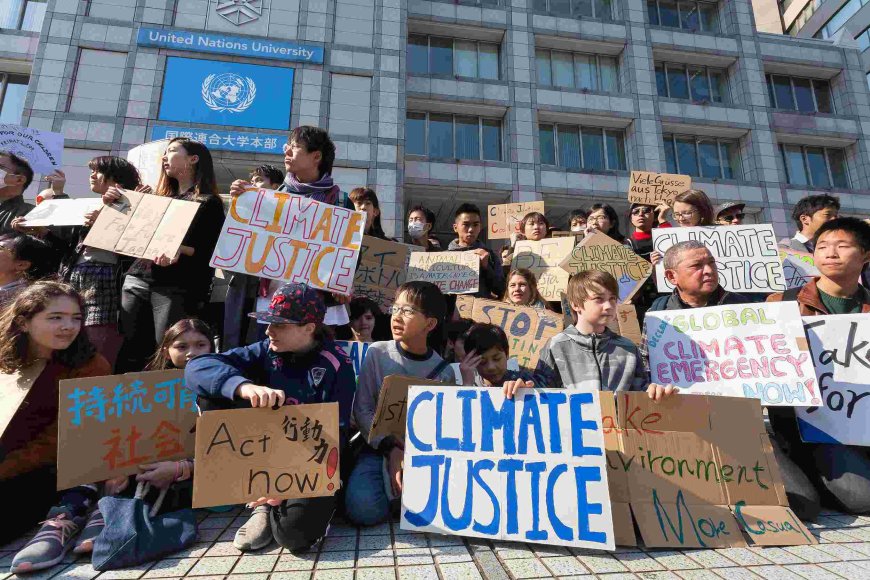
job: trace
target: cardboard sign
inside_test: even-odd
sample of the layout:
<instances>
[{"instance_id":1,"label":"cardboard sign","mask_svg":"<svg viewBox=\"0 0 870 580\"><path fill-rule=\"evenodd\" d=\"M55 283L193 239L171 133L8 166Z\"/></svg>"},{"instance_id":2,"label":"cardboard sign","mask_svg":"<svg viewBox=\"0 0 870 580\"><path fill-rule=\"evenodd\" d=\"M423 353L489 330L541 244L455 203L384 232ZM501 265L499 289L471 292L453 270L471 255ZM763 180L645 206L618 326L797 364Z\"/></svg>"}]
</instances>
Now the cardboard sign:
<instances>
[{"instance_id":1,"label":"cardboard sign","mask_svg":"<svg viewBox=\"0 0 870 580\"><path fill-rule=\"evenodd\" d=\"M379 394L377 405L368 439L370 443L386 436L391 435L400 440L404 440L407 408L408 389L410 385L424 385L439 386L450 385L448 383L416 377L401 375L390 375L384 378Z\"/></svg>"},{"instance_id":2,"label":"cardboard sign","mask_svg":"<svg viewBox=\"0 0 870 580\"><path fill-rule=\"evenodd\" d=\"M812 254L804 252L800 252L792 249L779 246L779 256L782 261L785 283L788 289L799 288L809 282L815 277L820 276L820 272L814 264L814 258Z\"/></svg>"},{"instance_id":3,"label":"cardboard sign","mask_svg":"<svg viewBox=\"0 0 870 580\"><path fill-rule=\"evenodd\" d=\"M544 214L544 201L535 201L533 202L527 202L492 205L488 205L488 217L487 221L488 237L489 240L500 239L508 239L512 233L516 232L516 225L529 213L536 212Z\"/></svg>"},{"instance_id":4,"label":"cardboard sign","mask_svg":"<svg viewBox=\"0 0 870 580\"><path fill-rule=\"evenodd\" d=\"M596 269L612 274L619 284L619 301L623 302L629 299L646 280L653 270L650 262L639 256L629 247L619 243L603 233L596 232L584 238L572 251L561 264L562 268L572 275L583 271Z\"/></svg>"},{"instance_id":5,"label":"cardboard sign","mask_svg":"<svg viewBox=\"0 0 870 580\"><path fill-rule=\"evenodd\" d=\"M198 202L186 201L132 191L124 190L122 199L110 206L103 206L94 224L90 229L84 241L84 245L152 261L162 254L172 257L178 254L182 242L200 206Z\"/></svg>"},{"instance_id":6,"label":"cardboard sign","mask_svg":"<svg viewBox=\"0 0 870 580\"><path fill-rule=\"evenodd\" d=\"M790 510L781 476L770 441L764 427L762 410L757 400L726 397L691 397L676 395L655 404L645 393L618 393L600 392L610 494L618 543L635 544L632 515L645 546L675 549L742 547L748 543L761 546L816 544L816 540Z\"/></svg>"},{"instance_id":7,"label":"cardboard sign","mask_svg":"<svg viewBox=\"0 0 870 580\"><path fill-rule=\"evenodd\" d=\"M618 304L616 316L608 326L612 331L628 339L637 346L640 346L642 339L642 335L635 306L632 304Z\"/></svg>"},{"instance_id":8,"label":"cardboard sign","mask_svg":"<svg viewBox=\"0 0 870 580\"><path fill-rule=\"evenodd\" d=\"M261 497L285 499L328 496L336 493L341 485L339 469L339 446L338 403L286 405L278 409L256 408L204 412L196 423L196 449L193 488L193 508L245 503L256 500Z\"/></svg>"},{"instance_id":9,"label":"cardboard sign","mask_svg":"<svg viewBox=\"0 0 870 580\"><path fill-rule=\"evenodd\" d=\"M10 152L26 160L35 173L47 174L62 168L62 155L64 147L64 136L60 133L55 133L17 125L0 123L0 150Z\"/></svg>"},{"instance_id":10,"label":"cardboard sign","mask_svg":"<svg viewBox=\"0 0 870 580\"><path fill-rule=\"evenodd\" d=\"M213 267L271 279L304 282L315 288L344 295L351 295L365 224L365 214L312 200L300 195L264 189L249 188L242 194L233 198L211 261Z\"/></svg>"},{"instance_id":11,"label":"cardboard sign","mask_svg":"<svg viewBox=\"0 0 870 580\"><path fill-rule=\"evenodd\" d=\"M528 268L536 277L538 290L545 301L559 301L561 293L566 292L569 274L559 266L569 255L575 246L573 237L562 238L551 238L538 241L521 240L516 243L511 264L512 269Z\"/></svg>"},{"instance_id":12,"label":"cardboard sign","mask_svg":"<svg viewBox=\"0 0 870 580\"><path fill-rule=\"evenodd\" d=\"M444 294L472 294L478 292L479 286L480 258L474 251L421 252L411 252L406 281L426 281L437 285Z\"/></svg>"},{"instance_id":13,"label":"cardboard sign","mask_svg":"<svg viewBox=\"0 0 870 580\"><path fill-rule=\"evenodd\" d=\"M59 490L139 472L138 465L193 457L194 451L194 427L198 410L195 394L184 386L184 370L169 370L67 380L59 382L59 395L57 481Z\"/></svg>"},{"instance_id":14,"label":"cardboard sign","mask_svg":"<svg viewBox=\"0 0 870 580\"><path fill-rule=\"evenodd\" d=\"M520 389L512 400L506 399L498 388L439 388L412 386L409 397L403 480L401 529L606 550L616 549L608 489L603 430L597 391L585 393L553 389Z\"/></svg>"},{"instance_id":15,"label":"cardboard sign","mask_svg":"<svg viewBox=\"0 0 870 580\"><path fill-rule=\"evenodd\" d=\"M136 167L139 172L141 183L149 186L153 189L156 189L162 169L162 158L171 139L161 139L153 141L132 148L127 155L127 160Z\"/></svg>"},{"instance_id":16,"label":"cardboard sign","mask_svg":"<svg viewBox=\"0 0 870 580\"><path fill-rule=\"evenodd\" d=\"M786 289L785 279L773 228L770 224L753 225L658 228L652 230L653 248L664 256L665 250L678 243L691 240L700 241L709 249L716 261L720 284L725 290L739 293L780 292ZM664 260L656 266L657 287L660 292L670 292L674 289L666 280L664 274Z\"/></svg>"},{"instance_id":17,"label":"cardboard sign","mask_svg":"<svg viewBox=\"0 0 870 580\"><path fill-rule=\"evenodd\" d=\"M368 348L371 343L352 341L335 341L338 346L341 347L351 360L353 364L355 374L358 378L361 367L366 356Z\"/></svg>"},{"instance_id":18,"label":"cardboard sign","mask_svg":"<svg viewBox=\"0 0 870 580\"><path fill-rule=\"evenodd\" d=\"M364 236L353 284L353 297L367 297L373 300L385 311L391 307L395 301L396 289L404 283L407 265L411 251L411 246L404 244L380 239L369 236Z\"/></svg>"},{"instance_id":19,"label":"cardboard sign","mask_svg":"<svg viewBox=\"0 0 870 580\"><path fill-rule=\"evenodd\" d=\"M628 202L633 203L638 203L653 206L657 206L663 204L672 205L675 197L691 188L691 176L677 174L659 173L644 171L631 171L628 194Z\"/></svg>"},{"instance_id":20,"label":"cardboard sign","mask_svg":"<svg viewBox=\"0 0 870 580\"><path fill-rule=\"evenodd\" d=\"M456 310L460 318L465 319L472 320L472 316L475 297L467 295L457 295L456 304Z\"/></svg>"},{"instance_id":21,"label":"cardboard sign","mask_svg":"<svg viewBox=\"0 0 870 580\"><path fill-rule=\"evenodd\" d=\"M564 327L562 316L553 312L535 309L530 307L514 306L507 303L484 299L476 298L473 304L471 319L475 322L495 324L504 330L508 338L511 356L516 358L520 366L530 370L534 370L540 357L540 352L552 336L562 331Z\"/></svg>"},{"instance_id":22,"label":"cardboard sign","mask_svg":"<svg viewBox=\"0 0 870 580\"><path fill-rule=\"evenodd\" d=\"M797 302L767 303L709 307L675 311L647 312L645 321L652 383L675 384L684 393L759 398L763 405L788 406L806 406L820 404L819 392L810 354L807 348Z\"/></svg>"},{"instance_id":23,"label":"cardboard sign","mask_svg":"<svg viewBox=\"0 0 870 580\"><path fill-rule=\"evenodd\" d=\"M101 198L81 198L77 199L55 199L45 200L25 215L24 226L29 227L68 226L83 226L85 222L85 215L90 212L101 208L103 204Z\"/></svg>"},{"instance_id":24,"label":"cardboard sign","mask_svg":"<svg viewBox=\"0 0 870 580\"><path fill-rule=\"evenodd\" d=\"M870 380L870 350L867 345L870 340L870 314L849 314L809 317L802 318L818 380L821 401L814 407L795 409L802 439L809 442L870 446Z\"/></svg>"},{"instance_id":25,"label":"cardboard sign","mask_svg":"<svg viewBox=\"0 0 870 580\"><path fill-rule=\"evenodd\" d=\"M12 420L35 382L46 366L46 359L38 359L37 361L16 373L10 374L0 374L0 438Z\"/></svg>"}]
</instances>

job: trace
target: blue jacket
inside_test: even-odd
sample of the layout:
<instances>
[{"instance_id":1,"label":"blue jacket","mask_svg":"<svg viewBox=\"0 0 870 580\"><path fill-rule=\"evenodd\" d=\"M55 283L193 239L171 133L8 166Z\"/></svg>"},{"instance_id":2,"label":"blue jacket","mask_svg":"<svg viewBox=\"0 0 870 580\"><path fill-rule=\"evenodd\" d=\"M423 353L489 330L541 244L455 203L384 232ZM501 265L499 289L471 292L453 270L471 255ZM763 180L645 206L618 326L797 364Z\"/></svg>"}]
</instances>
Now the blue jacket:
<instances>
[{"instance_id":1,"label":"blue jacket","mask_svg":"<svg viewBox=\"0 0 870 580\"><path fill-rule=\"evenodd\" d=\"M269 348L270 340L266 340L218 354L205 354L191 360L185 368L185 384L198 395L207 399L223 398L232 401L238 385L248 382L283 390L286 396L286 404L299 404L339 402L339 428L345 435L349 427L356 382L352 363L345 353L332 341L325 341L318 349L305 353L274 353Z\"/></svg>"}]
</instances>

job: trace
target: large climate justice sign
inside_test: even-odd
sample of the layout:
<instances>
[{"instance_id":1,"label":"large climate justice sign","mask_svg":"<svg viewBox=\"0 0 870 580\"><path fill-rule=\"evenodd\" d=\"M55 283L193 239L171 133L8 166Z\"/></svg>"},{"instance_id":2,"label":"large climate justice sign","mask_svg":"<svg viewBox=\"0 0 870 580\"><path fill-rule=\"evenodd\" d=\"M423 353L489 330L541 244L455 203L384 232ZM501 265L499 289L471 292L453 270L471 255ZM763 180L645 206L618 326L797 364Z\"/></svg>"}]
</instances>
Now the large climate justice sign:
<instances>
[{"instance_id":1,"label":"large climate justice sign","mask_svg":"<svg viewBox=\"0 0 870 580\"><path fill-rule=\"evenodd\" d=\"M413 386L408 395L401 525L402 529L609 550L615 549L598 391L584 393L560 390L519 390L513 399L506 399L499 389Z\"/></svg>"}]
</instances>

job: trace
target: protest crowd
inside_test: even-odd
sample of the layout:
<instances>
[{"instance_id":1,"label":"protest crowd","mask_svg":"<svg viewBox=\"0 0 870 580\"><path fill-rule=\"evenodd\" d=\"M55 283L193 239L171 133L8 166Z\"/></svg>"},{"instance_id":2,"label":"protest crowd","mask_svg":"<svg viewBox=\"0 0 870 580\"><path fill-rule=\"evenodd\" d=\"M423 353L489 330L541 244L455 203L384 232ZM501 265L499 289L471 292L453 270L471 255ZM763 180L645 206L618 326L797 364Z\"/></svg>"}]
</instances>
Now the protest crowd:
<instances>
[{"instance_id":1,"label":"protest crowd","mask_svg":"<svg viewBox=\"0 0 870 580\"><path fill-rule=\"evenodd\" d=\"M423 206L410 207L402 239L389 239L382 226L377 192L364 186L342 192L331 176L336 147L322 128L294 128L284 149L284 168L261 165L220 193L208 147L185 137L166 142L157 183L145 184L135 163L119 157L99 156L89 162L92 205L76 225L34 224L31 211L70 200L62 171L51 173L35 207L23 198L35 174L25 157L0 150L0 372L4 377L0 486L5 498L27 498L0 531L4 543L40 527L13 559L10 572L24 574L53 566L69 553L92 554L98 570L125 567L181 549L196 537L191 508L246 504L252 511L233 542L243 552L277 544L301 552L322 539L335 516L362 527L398 518L431 531L435 507L402 503L412 469L443 479L442 530L470 529L469 515L446 506L447 484L465 486L464 475L449 477L450 459L410 458L408 446L438 439L437 448L471 452L471 406L526 434L568 400L573 427L581 406L607 394L639 392L661 418L697 393L760 399L766 413L758 448L775 456L789 510L802 521L814 521L824 505L855 514L870 512L870 459L865 442L833 435L816 419L828 412L840 426L855 418L853 431L868 433L860 399L869 391L856 374L870 362L865 343L846 352L825 341L868 328L854 316L870 312L870 224L856 217L838 217L839 200L826 194L804 198L793 208L794 238L776 242L770 225L744 225L745 203L714 205L703 191L685 185L654 200L631 197L628 228L606 202L574 210L563 225L549 222L542 201L485 207L462 203L453 216L454 239L438 239L434 212ZM496 493L484 483L487 469L539 477L556 537L574 538L555 516L552 494L563 465L510 467L503 461L527 453L497 435L504 459L468 465L468 480L496 501ZM209 458L225 452L240 460L265 455L235 488L229 481L230 464ZM450 440L440 430L446 394L439 386L451 385L462 400L444 410L463 435ZM493 409L495 396L523 409L516 425ZM413 416L437 402L438 423L412 429ZM154 536L133 551L126 539L149 519ZM143 224L157 206L180 221L147 229ZM853 316L825 335L811 317ZM562 389L567 393L540 395L541 410L531 409L530 389ZM390 432L391 402L403 404L399 432ZM223 302L211 302L216 270L227 290ZM588 522L577 525L576 539L596 540ZM303 492L306 465L322 478ZM386 390L401 377L406 389L390 400ZM285 411L273 430L262 418ZM763 468L741 471L761 483ZM431 393L421 395L409 385L431 385ZM564 444L540 435L555 452ZM474 532L489 533L475 515ZM275 451L278 438L294 447ZM519 494L512 511L531 497ZM548 543L532 530L525 537Z\"/></svg>"}]
</instances>

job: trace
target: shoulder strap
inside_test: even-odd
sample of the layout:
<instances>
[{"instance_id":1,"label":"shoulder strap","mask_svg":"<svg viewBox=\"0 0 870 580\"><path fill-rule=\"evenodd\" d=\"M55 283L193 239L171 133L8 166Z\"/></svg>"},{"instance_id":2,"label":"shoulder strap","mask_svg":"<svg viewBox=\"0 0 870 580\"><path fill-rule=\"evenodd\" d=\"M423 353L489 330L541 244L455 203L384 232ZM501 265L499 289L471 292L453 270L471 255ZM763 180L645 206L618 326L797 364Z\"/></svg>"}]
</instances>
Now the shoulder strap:
<instances>
[{"instance_id":1,"label":"shoulder strap","mask_svg":"<svg viewBox=\"0 0 870 580\"><path fill-rule=\"evenodd\" d=\"M442 359L433 369L426 377L426 379L433 380L450 364L447 360Z\"/></svg>"}]
</instances>

